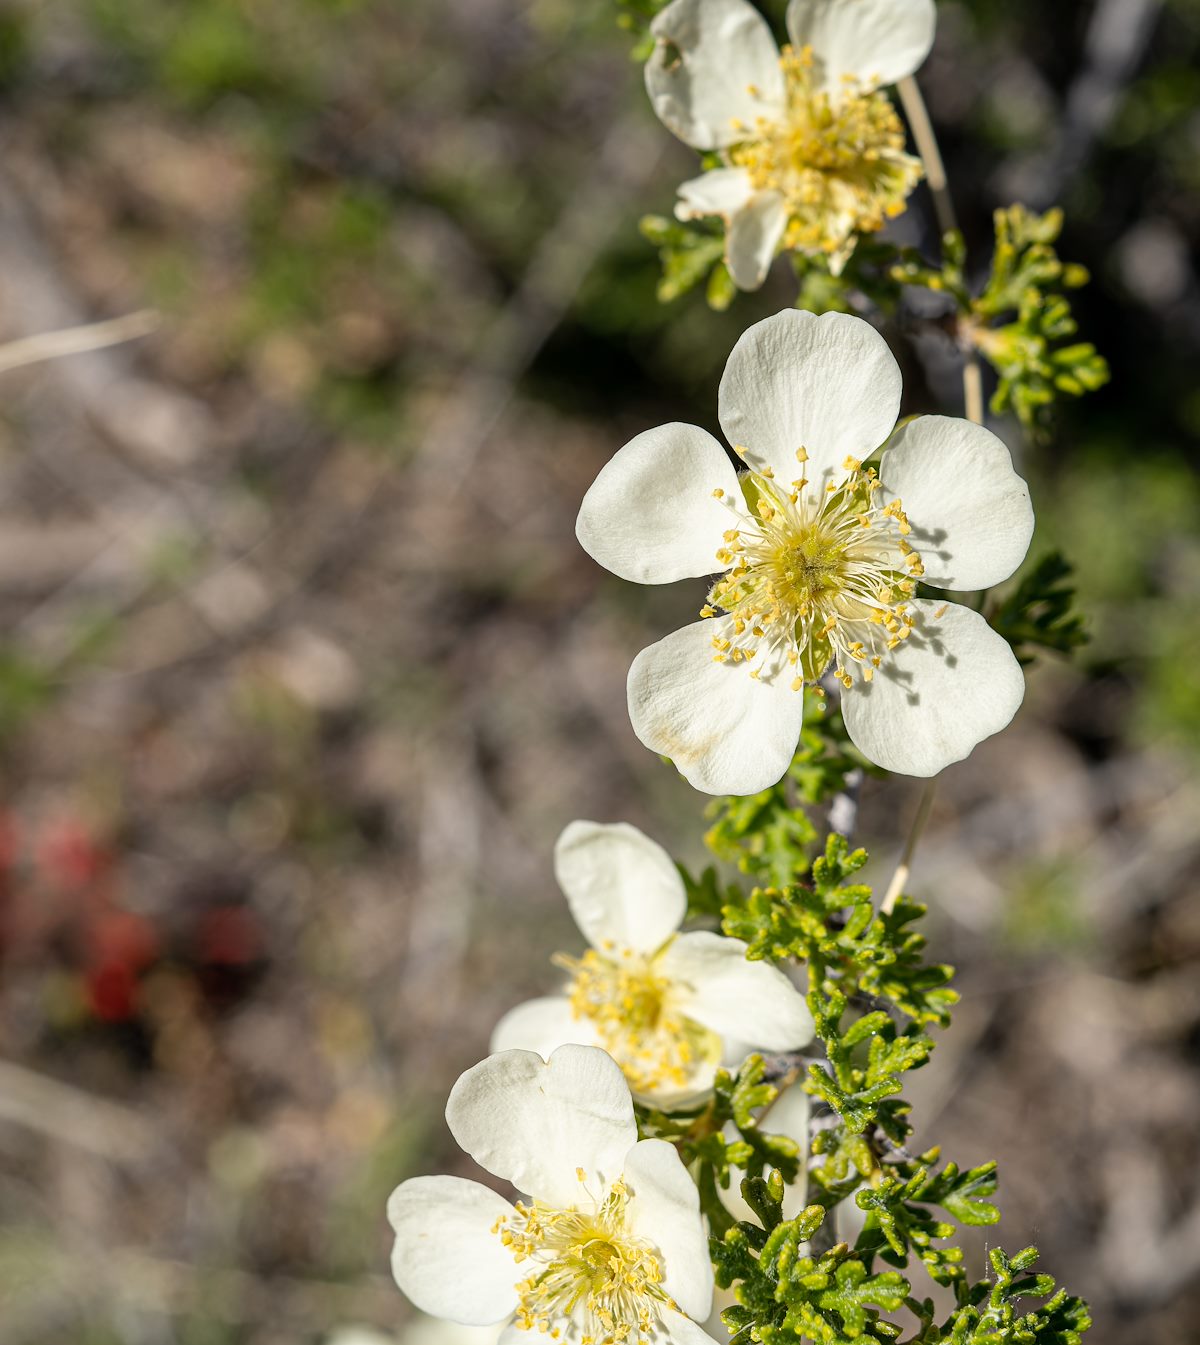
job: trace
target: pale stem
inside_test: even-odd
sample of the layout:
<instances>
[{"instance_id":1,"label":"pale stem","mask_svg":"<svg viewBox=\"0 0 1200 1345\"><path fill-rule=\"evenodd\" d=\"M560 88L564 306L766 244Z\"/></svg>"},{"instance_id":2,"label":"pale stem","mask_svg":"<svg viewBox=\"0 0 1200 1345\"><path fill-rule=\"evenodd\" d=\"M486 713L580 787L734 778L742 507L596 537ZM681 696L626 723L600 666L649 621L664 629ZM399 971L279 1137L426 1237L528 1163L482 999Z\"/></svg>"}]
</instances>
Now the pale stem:
<instances>
[{"instance_id":1,"label":"pale stem","mask_svg":"<svg viewBox=\"0 0 1200 1345\"><path fill-rule=\"evenodd\" d=\"M112 346L147 335L159 326L159 315L151 310L141 310L112 320L37 334L0 345L0 372L35 363Z\"/></svg>"},{"instance_id":2,"label":"pale stem","mask_svg":"<svg viewBox=\"0 0 1200 1345\"><path fill-rule=\"evenodd\" d=\"M958 230L957 218L949 188L943 159L929 114L915 77L909 76L899 81L897 90L925 170L926 181L932 194L940 232L944 234Z\"/></svg>"},{"instance_id":3,"label":"pale stem","mask_svg":"<svg viewBox=\"0 0 1200 1345\"><path fill-rule=\"evenodd\" d=\"M924 165L926 180L931 192L940 233L958 232L958 222L938 141L922 95L914 76L909 76L898 82L897 90L919 153ZM964 352L963 382L966 419L980 425L984 423L982 373L978 351L971 345Z\"/></svg>"},{"instance_id":4,"label":"pale stem","mask_svg":"<svg viewBox=\"0 0 1200 1345\"><path fill-rule=\"evenodd\" d=\"M941 234L959 230L957 216L936 134L920 89L914 77L910 76L898 82L898 93L924 166ZM881 913L890 913L907 885L916 849L932 810L937 788L937 777L926 782L901 857L881 904ZM978 352L972 345L964 352L963 383L966 418L979 426L984 424L984 409L982 371Z\"/></svg>"},{"instance_id":5,"label":"pale stem","mask_svg":"<svg viewBox=\"0 0 1200 1345\"><path fill-rule=\"evenodd\" d=\"M963 370L963 380L966 416L968 420L982 426L984 421L983 385L980 358L977 351L972 347L965 352L965 362Z\"/></svg>"},{"instance_id":6,"label":"pale stem","mask_svg":"<svg viewBox=\"0 0 1200 1345\"><path fill-rule=\"evenodd\" d=\"M922 792L916 815L908 835L900 862L895 871L880 907L881 914L890 913L894 908L908 881L915 851L930 815L936 794L937 782L936 777L927 781Z\"/></svg>"}]
</instances>

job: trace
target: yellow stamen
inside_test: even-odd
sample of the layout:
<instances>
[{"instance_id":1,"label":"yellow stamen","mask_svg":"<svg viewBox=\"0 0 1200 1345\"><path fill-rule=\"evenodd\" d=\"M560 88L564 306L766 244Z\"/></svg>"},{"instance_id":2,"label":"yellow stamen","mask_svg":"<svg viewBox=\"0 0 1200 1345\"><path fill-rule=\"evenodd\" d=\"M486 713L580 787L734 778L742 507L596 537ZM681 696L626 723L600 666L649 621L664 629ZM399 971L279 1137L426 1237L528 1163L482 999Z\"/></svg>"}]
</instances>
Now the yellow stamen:
<instances>
[{"instance_id":1,"label":"yellow stamen","mask_svg":"<svg viewBox=\"0 0 1200 1345\"><path fill-rule=\"evenodd\" d=\"M755 189L782 193L789 213L783 246L844 261L855 234L874 232L905 209L905 200L923 174L920 160L906 153L904 127L886 94L863 87L852 77L844 77L842 92L834 99L813 80L814 55L811 48L784 47L780 60L786 88L786 106L780 118L757 117L752 127L734 126L745 138L728 153L731 164L746 170Z\"/></svg>"}]
</instances>

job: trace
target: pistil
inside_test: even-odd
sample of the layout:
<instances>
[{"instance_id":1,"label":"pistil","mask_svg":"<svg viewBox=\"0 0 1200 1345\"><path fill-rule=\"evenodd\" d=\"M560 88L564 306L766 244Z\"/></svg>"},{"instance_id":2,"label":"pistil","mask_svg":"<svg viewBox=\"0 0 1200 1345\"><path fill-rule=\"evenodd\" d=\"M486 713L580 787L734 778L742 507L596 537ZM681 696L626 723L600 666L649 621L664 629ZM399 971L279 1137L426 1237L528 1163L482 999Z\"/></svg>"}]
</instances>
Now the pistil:
<instances>
[{"instance_id":1,"label":"pistil","mask_svg":"<svg viewBox=\"0 0 1200 1345\"><path fill-rule=\"evenodd\" d=\"M661 974L656 959L611 946L604 954L590 948L578 960L559 953L553 960L574 976L568 995L575 1017L591 1021L603 1046L623 1069L634 1091L646 1094L665 1087L684 1087L699 1065L720 1059L721 1043L717 1036L679 1012L672 1003L672 982Z\"/></svg>"},{"instance_id":2,"label":"pistil","mask_svg":"<svg viewBox=\"0 0 1200 1345\"><path fill-rule=\"evenodd\" d=\"M726 633L713 637L714 658L720 662L753 664L762 653L762 662L749 671L752 677L790 673L792 689L815 683L831 664L842 686L852 688L856 675L868 683L888 653L909 637L914 620L908 604L924 571L920 555L907 540L912 530L899 500L877 503L881 484L875 470L850 457L844 464L845 477L818 492L803 475L784 488L769 471L743 477L744 508L726 499L736 519L716 557L727 572L714 584L701 616L727 615ZM808 454L801 448L796 454L802 470Z\"/></svg>"},{"instance_id":3,"label":"pistil","mask_svg":"<svg viewBox=\"0 0 1200 1345\"><path fill-rule=\"evenodd\" d=\"M513 1214L499 1220L493 1229L518 1263L534 1262L532 1272L516 1286L519 1300L515 1324L522 1329L533 1330L580 1345L649 1345L662 1310L679 1310L662 1286L663 1272L658 1255L649 1243L630 1232L627 1226L628 1189L619 1179L593 1210L556 1210L540 1204L517 1204ZM580 1169L581 1184L587 1175Z\"/></svg>"},{"instance_id":4,"label":"pistil","mask_svg":"<svg viewBox=\"0 0 1200 1345\"><path fill-rule=\"evenodd\" d=\"M729 152L730 163L746 170L756 191L777 191L784 196L789 212L783 247L833 255L845 254L852 235L876 231L905 208L905 200L923 174L920 159L905 153L905 130L888 96L880 91L865 92L848 76L838 97L815 85L813 48L784 47L780 59L787 94L784 115L760 115L752 125L736 122L735 129L746 137Z\"/></svg>"}]
</instances>

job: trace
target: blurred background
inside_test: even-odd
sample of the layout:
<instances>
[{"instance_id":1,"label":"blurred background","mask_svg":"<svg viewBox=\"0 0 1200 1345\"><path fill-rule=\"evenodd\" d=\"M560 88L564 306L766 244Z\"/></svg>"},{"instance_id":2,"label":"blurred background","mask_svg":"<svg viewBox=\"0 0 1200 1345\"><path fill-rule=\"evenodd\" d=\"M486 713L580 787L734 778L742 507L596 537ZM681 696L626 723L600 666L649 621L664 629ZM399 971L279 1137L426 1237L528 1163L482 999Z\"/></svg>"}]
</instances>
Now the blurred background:
<instances>
[{"instance_id":1,"label":"blurred background","mask_svg":"<svg viewBox=\"0 0 1200 1345\"><path fill-rule=\"evenodd\" d=\"M624 707L624 674L635 651L694 613L693 588L648 591L605 575L573 543L576 505L601 463L634 432L672 418L715 427L716 380L739 331L794 299L788 268L717 316L696 295L664 308L652 301L658 263L635 222L669 205L695 159L652 119L611 0L4 0L0 5L0 341L154 308L162 325L136 343L0 372L0 1339L3 1345L267 1345L324 1341L349 1322L402 1334L409 1310L389 1279L384 1200L402 1177L468 1167L444 1131L443 1098L506 1008L557 983L548 955L579 943L550 873L553 839L573 817L633 821L693 863L702 861L703 800L632 738ZM1000 1158L1004 1245L1040 1244L1046 1268L1094 1304L1096 1345L1194 1340L1200 1301L1200 296L1200 4L1195 0L945 0L924 85L976 266L986 265L992 208L1016 200L1068 210L1061 252L1095 276L1077 300L1082 329L1112 362L1112 385L1063 411L1054 441L1036 448L1002 422L1039 510L1033 557L1060 546L1072 558L1093 641L1073 663L1039 663L1016 725L949 772L914 874L936 955L961 967L962 1010L930 1067L912 1078L918 1138L965 1164ZM911 316L887 331L906 370L906 411L962 411L952 351ZM902 780L867 783L858 832L885 882L917 799ZM898 236L932 246L929 197L920 189Z\"/></svg>"}]
</instances>

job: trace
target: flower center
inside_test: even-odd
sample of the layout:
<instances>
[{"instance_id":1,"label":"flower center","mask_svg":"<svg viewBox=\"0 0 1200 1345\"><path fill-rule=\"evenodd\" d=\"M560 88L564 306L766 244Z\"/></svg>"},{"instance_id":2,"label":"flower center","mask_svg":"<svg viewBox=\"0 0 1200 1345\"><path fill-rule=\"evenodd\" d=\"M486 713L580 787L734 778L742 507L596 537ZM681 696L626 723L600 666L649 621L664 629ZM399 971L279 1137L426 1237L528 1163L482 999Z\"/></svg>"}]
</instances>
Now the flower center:
<instances>
[{"instance_id":1,"label":"flower center","mask_svg":"<svg viewBox=\"0 0 1200 1345\"><path fill-rule=\"evenodd\" d=\"M518 1203L513 1214L500 1219L494 1228L519 1264L529 1259L536 1264L530 1275L516 1286L518 1297L516 1324L523 1330L537 1329L556 1340L565 1336L581 1345L648 1345L662 1309L679 1310L662 1286L663 1272L658 1255L649 1243L628 1231L625 1218L630 1194L619 1179L594 1211L555 1210L537 1203L530 1206Z\"/></svg>"},{"instance_id":2,"label":"flower center","mask_svg":"<svg viewBox=\"0 0 1200 1345\"><path fill-rule=\"evenodd\" d=\"M575 1017L591 1020L605 1049L620 1065L635 1093L647 1094L665 1086L683 1087L699 1065L720 1060L721 1039L672 1007L672 982L660 974L655 959L612 947L610 957L590 949L577 959L559 953L553 960L574 975L568 996Z\"/></svg>"},{"instance_id":3,"label":"flower center","mask_svg":"<svg viewBox=\"0 0 1200 1345\"><path fill-rule=\"evenodd\" d=\"M732 164L747 170L755 189L781 192L790 214L783 247L813 252L842 252L852 234L877 231L887 219L903 212L906 198L923 174L920 160L905 153L905 130L888 96L881 92L859 92L853 79L846 79L844 92L836 98L814 86L812 47L796 50L786 45L779 58L786 85L786 108L782 121L759 116L745 138L729 152Z\"/></svg>"},{"instance_id":4,"label":"flower center","mask_svg":"<svg viewBox=\"0 0 1200 1345\"><path fill-rule=\"evenodd\" d=\"M723 611L730 619L726 635L712 639L717 662L750 662L764 652L763 662L750 676L774 675L790 664L793 690L817 681L831 663L844 687L853 686L852 668L868 683L886 655L911 634L913 617L907 606L924 571L920 556L906 539L911 530L899 500L877 504L880 482L875 471L850 457L844 465L847 476L818 493L805 478L797 480L784 490L768 470L742 478L746 507L727 501L739 524L728 531L716 558L728 570L714 585L701 615L710 618ZM807 462L807 453L801 448L797 460Z\"/></svg>"}]
</instances>

